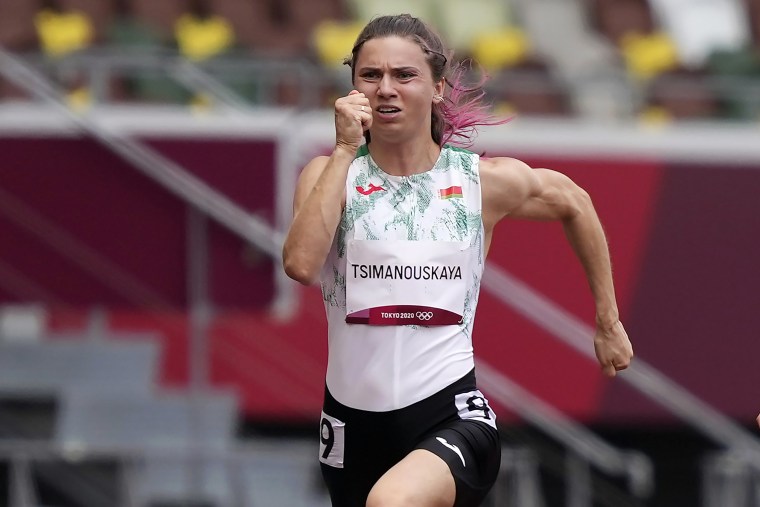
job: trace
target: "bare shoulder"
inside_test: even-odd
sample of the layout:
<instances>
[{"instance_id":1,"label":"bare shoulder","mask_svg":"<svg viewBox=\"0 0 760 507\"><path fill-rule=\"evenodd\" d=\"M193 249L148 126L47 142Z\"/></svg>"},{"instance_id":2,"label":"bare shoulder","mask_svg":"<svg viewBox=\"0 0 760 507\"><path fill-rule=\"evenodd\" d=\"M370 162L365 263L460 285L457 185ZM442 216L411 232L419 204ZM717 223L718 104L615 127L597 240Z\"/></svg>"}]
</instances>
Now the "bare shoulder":
<instances>
[{"instance_id":1,"label":"bare shoulder","mask_svg":"<svg viewBox=\"0 0 760 507\"><path fill-rule=\"evenodd\" d=\"M556 170L545 168L533 168L516 159L501 158L485 161L481 171L483 206L483 213L495 223L507 216L518 219L543 220L558 220L574 217L590 198L587 193L566 175Z\"/></svg>"},{"instance_id":2,"label":"bare shoulder","mask_svg":"<svg viewBox=\"0 0 760 507\"><path fill-rule=\"evenodd\" d=\"M539 181L533 169L523 161L513 158L505 157L481 158L480 167L481 185L484 211L490 214L497 220L508 214L536 193L539 186Z\"/></svg>"},{"instance_id":3,"label":"bare shoulder","mask_svg":"<svg viewBox=\"0 0 760 507\"><path fill-rule=\"evenodd\" d=\"M481 177L486 179L487 183L491 180L500 180L509 181L516 184L524 183L532 178L532 168L527 164L519 159L507 157L495 157L493 158L481 158L480 163L480 169Z\"/></svg>"}]
</instances>

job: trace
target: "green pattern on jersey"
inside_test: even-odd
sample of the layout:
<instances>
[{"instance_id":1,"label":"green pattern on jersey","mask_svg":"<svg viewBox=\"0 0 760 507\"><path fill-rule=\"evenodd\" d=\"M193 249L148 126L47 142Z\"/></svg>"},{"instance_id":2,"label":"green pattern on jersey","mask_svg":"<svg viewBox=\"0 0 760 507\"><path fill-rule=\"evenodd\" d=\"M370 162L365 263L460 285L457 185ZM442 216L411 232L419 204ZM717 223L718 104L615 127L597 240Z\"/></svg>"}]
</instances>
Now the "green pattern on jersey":
<instances>
[{"instance_id":1,"label":"green pattern on jersey","mask_svg":"<svg viewBox=\"0 0 760 507\"><path fill-rule=\"evenodd\" d=\"M479 204L479 178L475 164L478 157L467 150L445 146L431 171L403 177L387 175L374 161L365 146L359 150L350 170L346 189L353 197L348 199L336 236L336 261L344 263L348 238L371 240L395 239L402 240L468 241L477 259L465 297L462 328L470 335L474 312L477 302L484 256L483 245L482 215ZM344 269L336 264L323 276L323 300L329 307L344 308L346 280ZM441 200L439 195L440 190L459 185L463 187L464 197ZM379 183L383 190L364 195L356 188L367 189ZM473 191L478 193L477 200L473 201Z\"/></svg>"}]
</instances>

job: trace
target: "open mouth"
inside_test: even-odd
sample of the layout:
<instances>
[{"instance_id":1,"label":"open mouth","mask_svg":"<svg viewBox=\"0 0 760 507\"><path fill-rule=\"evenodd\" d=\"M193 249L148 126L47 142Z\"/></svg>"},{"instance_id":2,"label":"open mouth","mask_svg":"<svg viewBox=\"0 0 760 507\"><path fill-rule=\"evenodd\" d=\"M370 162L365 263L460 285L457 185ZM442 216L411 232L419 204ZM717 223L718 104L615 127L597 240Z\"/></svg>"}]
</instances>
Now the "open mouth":
<instances>
[{"instance_id":1,"label":"open mouth","mask_svg":"<svg viewBox=\"0 0 760 507\"><path fill-rule=\"evenodd\" d=\"M375 111L381 115L393 115L402 111L398 108L393 106L380 106L376 108L375 107Z\"/></svg>"}]
</instances>

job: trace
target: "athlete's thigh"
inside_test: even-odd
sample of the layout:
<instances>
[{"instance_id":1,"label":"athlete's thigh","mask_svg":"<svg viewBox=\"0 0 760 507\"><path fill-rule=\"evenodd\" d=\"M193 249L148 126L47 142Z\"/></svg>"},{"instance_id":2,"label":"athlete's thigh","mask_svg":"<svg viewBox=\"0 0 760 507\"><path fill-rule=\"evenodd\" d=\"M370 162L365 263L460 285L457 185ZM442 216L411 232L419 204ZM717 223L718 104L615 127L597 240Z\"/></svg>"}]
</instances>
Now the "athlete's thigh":
<instances>
[{"instance_id":1,"label":"athlete's thigh","mask_svg":"<svg viewBox=\"0 0 760 507\"><path fill-rule=\"evenodd\" d=\"M427 450L436 455L447 464L456 485L456 507L475 507L480 505L497 478L501 459L501 446L498 431L490 425L479 421L458 420L436 430L418 444L415 448Z\"/></svg>"},{"instance_id":2,"label":"athlete's thigh","mask_svg":"<svg viewBox=\"0 0 760 507\"><path fill-rule=\"evenodd\" d=\"M440 457L425 449L416 449L387 471L377 482L370 491L366 506L371 507L390 505L413 505L419 507L453 507L456 497L456 487L454 478L447 463Z\"/></svg>"}]
</instances>

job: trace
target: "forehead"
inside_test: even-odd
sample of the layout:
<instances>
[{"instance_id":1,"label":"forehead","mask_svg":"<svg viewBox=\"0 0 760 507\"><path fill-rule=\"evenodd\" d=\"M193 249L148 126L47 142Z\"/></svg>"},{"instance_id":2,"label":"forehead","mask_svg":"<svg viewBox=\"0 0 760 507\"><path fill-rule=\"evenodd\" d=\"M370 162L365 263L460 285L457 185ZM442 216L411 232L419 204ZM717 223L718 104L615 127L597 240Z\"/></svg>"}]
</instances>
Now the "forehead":
<instances>
[{"instance_id":1,"label":"forehead","mask_svg":"<svg viewBox=\"0 0 760 507\"><path fill-rule=\"evenodd\" d=\"M393 68L409 66L414 66L420 68L428 68L426 56L420 45L411 39L395 36L390 37L374 38L367 41L362 45L358 55L356 64L357 68L369 66L370 67L382 67L387 66Z\"/></svg>"}]
</instances>

